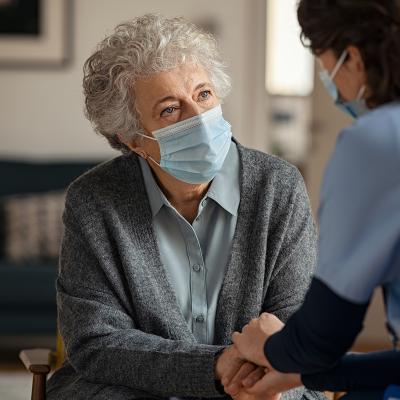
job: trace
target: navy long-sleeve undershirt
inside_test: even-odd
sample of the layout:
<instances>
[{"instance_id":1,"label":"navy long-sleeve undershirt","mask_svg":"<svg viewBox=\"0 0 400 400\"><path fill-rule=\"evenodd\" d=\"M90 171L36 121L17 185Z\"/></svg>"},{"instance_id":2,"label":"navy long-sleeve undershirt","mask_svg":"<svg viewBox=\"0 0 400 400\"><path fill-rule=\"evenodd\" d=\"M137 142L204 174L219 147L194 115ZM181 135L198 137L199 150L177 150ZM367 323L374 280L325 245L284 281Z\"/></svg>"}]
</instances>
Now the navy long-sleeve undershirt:
<instances>
[{"instance_id":1,"label":"navy long-sleeve undershirt","mask_svg":"<svg viewBox=\"0 0 400 400\"><path fill-rule=\"evenodd\" d=\"M340 297L321 281L314 277L303 305L292 317L281 331L271 336L267 341L264 348L267 359L276 370L283 372L294 372L301 373L303 383L307 388L317 390L343 390L381 388L393 383L400 383L400 352L394 350L385 352L364 354L346 354L363 326L363 322L368 304L355 304Z\"/></svg>"}]
</instances>

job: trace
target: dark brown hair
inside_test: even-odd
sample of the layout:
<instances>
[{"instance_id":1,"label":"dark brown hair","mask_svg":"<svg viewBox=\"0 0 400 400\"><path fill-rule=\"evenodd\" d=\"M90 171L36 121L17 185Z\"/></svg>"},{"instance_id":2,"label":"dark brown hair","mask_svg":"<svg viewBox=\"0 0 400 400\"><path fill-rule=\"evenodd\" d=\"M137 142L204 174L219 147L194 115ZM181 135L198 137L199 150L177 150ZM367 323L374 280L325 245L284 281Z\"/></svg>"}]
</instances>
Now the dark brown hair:
<instances>
[{"instance_id":1,"label":"dark brown hair","mask_svg":"<svg viewBox=\"0 0 400 400\"><path fill-rule=\"evenodd\" d=\"M350 45L356 46L359 50L365 66L367 78L367 84L371 92L366 102L371 107L394 101L400 101L400 0L300 0L298 7L298 19L302 30L301 37L303 44L310 48L314 54L318 55L329 49L333 50L338 58L345 48Z\"/></svg>"}]
</instances>

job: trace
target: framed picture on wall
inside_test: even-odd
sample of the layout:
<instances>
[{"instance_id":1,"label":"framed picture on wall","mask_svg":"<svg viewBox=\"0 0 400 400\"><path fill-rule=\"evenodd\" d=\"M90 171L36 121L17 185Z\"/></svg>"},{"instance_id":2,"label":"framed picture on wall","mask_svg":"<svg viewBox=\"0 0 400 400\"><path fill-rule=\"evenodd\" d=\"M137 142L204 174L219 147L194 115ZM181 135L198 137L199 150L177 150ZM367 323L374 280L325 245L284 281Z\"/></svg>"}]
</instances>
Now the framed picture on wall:
<instances>
[{"instance_id":1,"label":"framed picture on wall","mask_svg":"<svg viewBox=\"0 0 400 400\"><path fill-rule=\"evenodd\" d=\"M64 65L68 59L68 29L71 0L0 0L0 66L57 66Z\"/></svg>"}]
</instances>

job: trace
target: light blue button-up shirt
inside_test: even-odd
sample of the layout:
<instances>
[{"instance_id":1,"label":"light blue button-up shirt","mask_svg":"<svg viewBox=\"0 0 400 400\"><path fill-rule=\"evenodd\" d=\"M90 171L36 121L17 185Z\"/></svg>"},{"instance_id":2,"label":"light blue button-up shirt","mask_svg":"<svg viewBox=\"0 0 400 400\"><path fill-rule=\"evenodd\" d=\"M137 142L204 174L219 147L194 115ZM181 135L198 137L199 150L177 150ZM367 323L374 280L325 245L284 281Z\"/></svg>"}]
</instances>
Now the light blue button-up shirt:
<instances>
[{"instance_id":1,"label":"light blue button-up shirt","mask_svg":"<svg viewBox=\"0 0 400 400\"><path fill-rule=\"evenodd\" d=\"M213 180L206 194L200 203L197 216L191 224L176 211L158 186L146 161L140 157L140 163L153 217L153 222L160 252L161 260L166 270L183 314L189 326L199 343L213 344L214 336L215 317L218 297L222 284L237 220L237 213L240 200L239 171L239 157L236 143L232 142L222 168Z\"/></svg>"},{"instance_id":2,"label":"light blue button-up shirt","mask_svg":"<svg viewBox=\"0 0 400 400\"><path fill-rule=\"evenodd\" d=\"M381 285L386 291L387 315L391 327L400 337L400 103L391 103L368 113L342 132L326 172L321 194L319 259L316 276L342 297L356 303L366 303L371 296L374 288Z\"/></svg>"}]
</instances>

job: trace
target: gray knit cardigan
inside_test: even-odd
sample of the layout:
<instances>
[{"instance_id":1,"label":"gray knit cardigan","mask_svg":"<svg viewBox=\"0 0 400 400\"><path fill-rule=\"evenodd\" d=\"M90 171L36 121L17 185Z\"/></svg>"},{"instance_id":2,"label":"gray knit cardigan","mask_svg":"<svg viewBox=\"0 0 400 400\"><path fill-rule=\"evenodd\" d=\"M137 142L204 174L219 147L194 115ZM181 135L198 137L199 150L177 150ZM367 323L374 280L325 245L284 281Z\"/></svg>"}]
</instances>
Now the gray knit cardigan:
<instances>
[{"instance_id":1,"label":"gray knit cardigan","mask_svg":"<svg viewBox=\"0 0 400 400\"><path fill-rule=\"evenodd\" d=\"M60 259L60 267L57 282L59 325L65 344L68 358L64 366L53 375L48 384L48 399L121 399L182 397L199 398L221 397L215 386L214 365L216 353L231 342L231 334L264 311L272 312L284 321L298 308L309 284L316 256L316 236L308 199L301 176L294 167L279 159L238 145L240 160L240 202L236 229L217 306L215 328L215 345L199 344L192 334L180 309L173 289L162 264L152 223L152 216L137 156L132 153L118 157L91 170L72 183L68 190L64 215L65 230ZM285 394L282 399L323 398L320 394L298 389Z\"/></svg>"}]
</instances>

